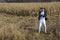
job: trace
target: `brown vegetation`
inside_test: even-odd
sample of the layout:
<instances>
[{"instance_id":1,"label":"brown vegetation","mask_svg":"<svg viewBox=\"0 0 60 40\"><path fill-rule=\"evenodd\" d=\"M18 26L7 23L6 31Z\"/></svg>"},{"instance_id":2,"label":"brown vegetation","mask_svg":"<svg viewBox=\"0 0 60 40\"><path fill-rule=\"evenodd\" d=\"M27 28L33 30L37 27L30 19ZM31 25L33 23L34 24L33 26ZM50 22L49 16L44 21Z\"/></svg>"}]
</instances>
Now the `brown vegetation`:
<instances>
[{"instance_id":1,"label":"brown vegetation","mask_svg":"<svg viewBox=\"0 0 60 40\"><path fill-rule=\"evenodd\" d=\"M60 24L59 26L60 22L60 8L59 3L60 5L59 1L58 3L53 2L55 3L0 3L0 40L60 40ZM48 34L44 34L43 30L42 29L41 33L38 33L37 29L38 31L38 12L40 7L45 7L47 11L47 19L48 17L47 24L47 28Z\"/></svg>"}]
</instances>

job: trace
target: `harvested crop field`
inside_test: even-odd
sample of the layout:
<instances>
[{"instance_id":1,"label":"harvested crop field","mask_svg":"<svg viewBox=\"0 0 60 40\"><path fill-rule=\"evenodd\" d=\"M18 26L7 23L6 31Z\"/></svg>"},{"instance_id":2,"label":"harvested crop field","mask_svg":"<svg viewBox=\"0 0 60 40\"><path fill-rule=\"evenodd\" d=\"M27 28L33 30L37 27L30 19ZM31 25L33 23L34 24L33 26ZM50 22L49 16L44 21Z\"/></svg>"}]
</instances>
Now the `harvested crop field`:
<instances>
[{"instance_id":1,"label":"harvested crop field","mask_svg":"<svg viewBox=\"0 0 60 40\"><path fill-rule=\"evenodd\" d=\"M0 3L0 40L60 40L60 2L52 2L50 3ZM41 33L38 33L37 29L38 31L38 14L39 10L41 7L45 7L47 11L47 17L48 19L46 23L47 23L47 30L48 34L44 34L44 32L43 27Z\"/></svg>"}]
</instances>

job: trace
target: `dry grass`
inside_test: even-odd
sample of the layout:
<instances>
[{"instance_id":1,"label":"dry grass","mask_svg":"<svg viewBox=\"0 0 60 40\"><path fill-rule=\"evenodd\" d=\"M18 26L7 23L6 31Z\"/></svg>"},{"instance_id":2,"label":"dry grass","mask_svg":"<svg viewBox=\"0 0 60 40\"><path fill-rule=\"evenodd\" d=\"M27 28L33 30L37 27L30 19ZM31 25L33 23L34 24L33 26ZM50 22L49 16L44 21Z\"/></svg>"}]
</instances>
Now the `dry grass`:
<instances>
[{"instance_id":1,"label":"dry grass","mask_svg":"<svg viewBox=\"0 0 60 40\"><path fill-rule=\"evenodd\" d=\"M60 2L53 2L55 3L51 2L53 3L0 3L0 40L60 40L60 24L59 26L60 22L60 4L59 6ZM47 10L47 18L48 16L47 25L47 30L49 34L44 34L43 31L43 29L41 33L39 33L37 32L38 28L38 11L40 7L45 7Z\"/></svg>"}]
</instances>

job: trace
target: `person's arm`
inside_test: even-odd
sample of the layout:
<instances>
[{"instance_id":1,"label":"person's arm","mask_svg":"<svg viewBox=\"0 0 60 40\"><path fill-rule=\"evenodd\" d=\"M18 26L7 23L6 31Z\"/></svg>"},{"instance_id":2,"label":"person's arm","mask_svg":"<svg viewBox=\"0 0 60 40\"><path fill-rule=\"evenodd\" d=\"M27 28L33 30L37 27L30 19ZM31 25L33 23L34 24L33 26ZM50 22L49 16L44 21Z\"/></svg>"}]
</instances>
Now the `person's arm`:
<instances>
[{"instance_id":1,"label":"person's arm","mask_svg":"<svg viewBox=\"0 0 60 40\"><path fill-rule=\"evenodd\" d=\"M45 10L45 20L47 20L47 12Z\"/></svg>"},{"instance_id":2,"label":"person's arm","mask_svg":"<svg viewBox=\"0 0 60 40\"><path fill-rule=\"evenodd\" d=\"M38 16L38 20L40 20L40 14L41 12L39 10Z\"/></svg>"},{"instance_id":3,"label":"person's arm","mask_svg":"<svg viewBox=\"0 0 60 40\"><path fill-rule=\"evenodd\" d=\"M47 12L45 10L45 18L47 16Z\"/></svg>"}]
</instances>

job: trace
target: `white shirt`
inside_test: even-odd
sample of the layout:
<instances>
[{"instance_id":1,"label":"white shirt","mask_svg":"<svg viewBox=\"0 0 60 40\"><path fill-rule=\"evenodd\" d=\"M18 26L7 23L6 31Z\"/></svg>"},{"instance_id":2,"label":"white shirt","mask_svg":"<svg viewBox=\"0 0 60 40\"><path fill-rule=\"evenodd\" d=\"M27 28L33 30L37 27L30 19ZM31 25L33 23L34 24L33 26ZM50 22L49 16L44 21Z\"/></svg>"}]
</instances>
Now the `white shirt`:
<instances>
[{"instance_id":1,"label":"white shirt","mask_svg":"<svg viewBox=\"0 0 60 40\"><path fill-rule=\"evenodd\" d=\"M44 15L45 14L43 10L41 13L41 15Z\"/></svg>"}]
</instances>

